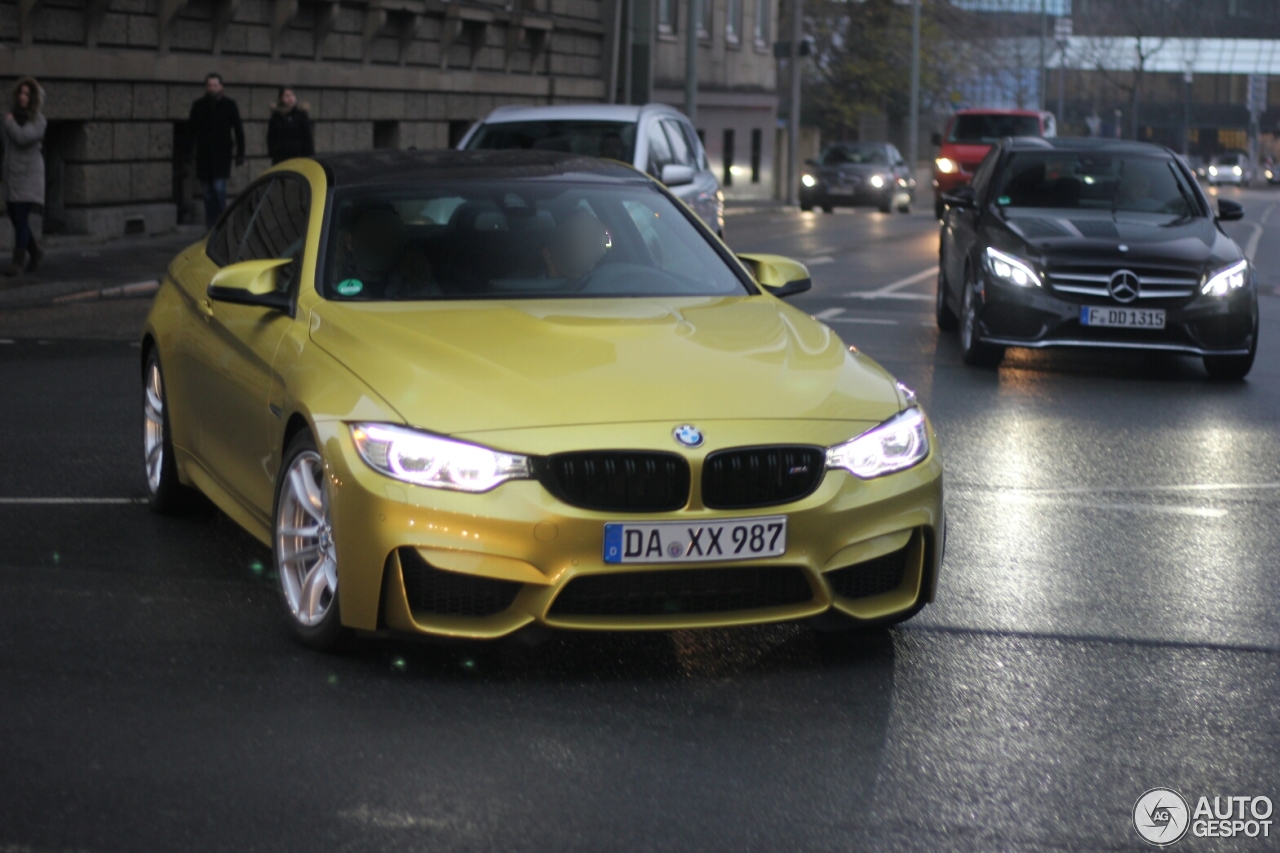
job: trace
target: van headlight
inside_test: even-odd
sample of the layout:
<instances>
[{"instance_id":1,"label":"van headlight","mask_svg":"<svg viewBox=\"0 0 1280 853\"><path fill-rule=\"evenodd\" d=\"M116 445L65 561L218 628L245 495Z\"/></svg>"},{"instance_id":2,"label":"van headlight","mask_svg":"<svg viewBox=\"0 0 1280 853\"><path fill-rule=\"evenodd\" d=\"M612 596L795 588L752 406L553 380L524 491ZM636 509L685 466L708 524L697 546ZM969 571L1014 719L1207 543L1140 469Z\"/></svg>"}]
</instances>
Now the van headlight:
<instances>
[{"instance_id":1,"label":"van headlight","mask_svg":"<svg viewBox=\"0 0 1280 853\"><path fill-rule=\"evenodd\" d=\"M352 439L362 459L374 470L389 477L416 485L469 492L486 492L510 479L527 479L532 475L528 456L509 454L403 427L386 424L358 423L350 426Z\"/></svg>"},{"instance_id":2,"label":"van headlight","mask_svg":"<svg viewBox=\"0 0 1280 853\"><path fill-rule=\"evenodd\" d=\"M924 415L920 409L913 407L905 410L868 431L844 443L828 448L826 452L826 468L844 470L862 479L871 479L907 469L923 461L929 454L928 432Z\"/></svg>"},{"instance_id":3,"label":"van headlight","mask_svg":"<svg viewBox=\"0 0 1280 853\"><path fill-rule=\"evenodd\" d=\"M957 164L952 160L946 157L939 157L935 162L938 172L944 174L951 174L957 171Z\"/></svg>"}]
</instances>

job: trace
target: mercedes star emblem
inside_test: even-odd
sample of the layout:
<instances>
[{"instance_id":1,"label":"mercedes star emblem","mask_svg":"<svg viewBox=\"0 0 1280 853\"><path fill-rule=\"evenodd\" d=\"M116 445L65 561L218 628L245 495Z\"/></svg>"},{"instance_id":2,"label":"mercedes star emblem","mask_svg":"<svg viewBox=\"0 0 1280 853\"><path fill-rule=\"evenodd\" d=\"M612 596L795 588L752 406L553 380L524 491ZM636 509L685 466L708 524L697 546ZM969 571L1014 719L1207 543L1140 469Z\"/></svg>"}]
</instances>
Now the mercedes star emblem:
<instances>
[{"instance_id":1,"label":"mercedes star emblem","mask_svg":"<svg viewBox=\"0 0 1280 853\"><path fill-rule=\"evenodd\" d=\"M1133 301L1138 297L1140 286L1138 276L1130 270L1119 270L1110 277L1108 288L1111 295L1117 302L1128 303Z\"/></svg>"}]
</instances>

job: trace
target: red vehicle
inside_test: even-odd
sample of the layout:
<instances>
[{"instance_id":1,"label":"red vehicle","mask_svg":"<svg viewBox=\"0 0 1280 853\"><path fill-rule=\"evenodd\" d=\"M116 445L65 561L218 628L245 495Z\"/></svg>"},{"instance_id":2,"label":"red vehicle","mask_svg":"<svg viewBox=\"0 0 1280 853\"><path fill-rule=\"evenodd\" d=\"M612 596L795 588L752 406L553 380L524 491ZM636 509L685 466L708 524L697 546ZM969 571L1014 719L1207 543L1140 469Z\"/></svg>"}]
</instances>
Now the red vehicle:
<instances>
[{"instance_id":1,"label":"red vehicle","mask_svg":"<svg viewBox=\"0 0 1280 853\"><path fill-rule=\"evenodd\" d=\"M1056 120L1052 113L1033 110L1021 110L976 108L958 111L949 121L943 134L934 134L932 141L940 150L934 165L933 180L936 216L941 219L945 211L942 194L969 183L975 170L992 146L1003 138L1032 136L1049 137L1056 136Z\"/></svg>"}]
</instances>

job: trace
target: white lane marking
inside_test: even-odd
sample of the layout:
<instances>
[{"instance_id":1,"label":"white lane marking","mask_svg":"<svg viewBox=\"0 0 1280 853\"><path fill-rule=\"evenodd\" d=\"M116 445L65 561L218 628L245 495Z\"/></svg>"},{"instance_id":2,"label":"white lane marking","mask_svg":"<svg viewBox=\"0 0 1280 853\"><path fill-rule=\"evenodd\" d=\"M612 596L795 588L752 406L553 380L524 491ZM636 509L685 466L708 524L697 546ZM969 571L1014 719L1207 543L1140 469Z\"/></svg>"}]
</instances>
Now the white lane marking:
<instances>
[{"instance_id":1,"label":"white lane marking","mask_svg":"<svg viewBox=\"0 0 1280 853\"><path fill-rule=\"evenodd\" d=\"M957 483L949 486L949 490L974 492L981 491L995 491L1036 495L1071 495L1090 494L1139 493L1225 491L1271 491L1280 490L1280 483L1260 483L1186 484L1144 486L1086 487L1072 487L1057 489L1042 489L976 484Z\"/></svg>"},{"instance_id":2,"label":"white lane marking","mask_svg":"<svg viewBox=\"0 0 1280 853\"><path fill-rule=\"evenodd\" d=\"M821 320L828 320L831 318L836 317L844 312L844 308L837 307L825 309L814 315L815 318Z\"/></svg>"},{"instance_id":3,"label":"white lane marking","mask_svg":"<svg viewBox=\"0 0 1280 853\"><path fill-rule=\"evenodd\" d=\"M1268 206L1259 220L1259 224L1265 225L1269 217L1276 207L1275 203Z\"/></svg>"},{"instance_id":4,"label":"white lane marking","mask_svg":"<svg viewBox=\"0 0 1280 853\"><path fill-rule=\"evenodd\" d=\"M931 295L919 294L903 294L898 291L937 275L939 268L935 266L871 291L854 291L844 294L849 297L867 299L878 299L882 298L932 301L935 298Z\"/></svg>"},{"instance_id":5,"label":"white lane marking","mask_svg":"<svg viewBox=\"0 0 1280 853\"><path fill-rule=\"evenodd\" d=\"M1262 225L1255 223L1244 223L1255 231L1249 239L1246 245L1245 250L1246 257L1252 262L1256 253L1263 231Z\"/></svg>"},{"instance_id":6,"label":"white lane marking","mask_svg":"<svg viewBox=\"0 0 1280 853\"><path fill-rule=\"evenodd\" d=\"M1090 509L1175 515L1209 518L1223 518L1229 513L1226 509L1207 507L1193 507L1143 503L1078 501L1028 495L1002 494L997 497L1001 502L1025 504L1040 504L1067 508Z\"/></svg>"},{"instance_id":7,"label":"white lane marking","mask_svg":"<svg viewBox=\"0 0 1280 853\"><path fill-rule=\"evenodd\" d=\"M834 258L830 256L820 256L805 260L805 264L808 266L812 266L830 264L835 262Z\"/></svg>"},{"instance_id":8,"label":"white lane marking","mask_svg":"<svg viewBox=\"0 0 1280 853\"><path fill-rule=\"evenodd\" d=\"M878 325L898 325L900 321L894 320L870 318L846 317L841 317L837 318L830 318L826 322L871 324Z\"/></svg>"},{"instance_id":9,"label":"white lane marking","mask_svg":"<svg viewBox=\"0 0 1280 853\"><path fill-rule=\"evenodd\" d=\"M0 505L123 505L142 504L148 501L143 498L128 498L112 497L108 498L74 497L0 497Z\"/></svg>"}]
</instances>

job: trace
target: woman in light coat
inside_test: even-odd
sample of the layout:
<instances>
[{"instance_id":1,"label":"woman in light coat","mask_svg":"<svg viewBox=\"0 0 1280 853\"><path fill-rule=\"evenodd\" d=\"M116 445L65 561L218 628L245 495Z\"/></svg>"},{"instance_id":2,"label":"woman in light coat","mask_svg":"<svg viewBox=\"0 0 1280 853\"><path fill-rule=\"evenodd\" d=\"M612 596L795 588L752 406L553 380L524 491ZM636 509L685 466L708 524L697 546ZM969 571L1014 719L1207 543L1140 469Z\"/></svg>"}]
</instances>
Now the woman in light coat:
<instances>
[{"instance_id":1,"label":"woman in light coat","mask_svg":"<svg viewBox=\"0 0 1280 853\"><path fill-rule=\"evenodd\" d=\"M35 207L44 205L45 175L41 143L47 127L47 121L41 113L43 91L34 78L24 77L17 82L13 90L11 110L4 118L3 129L4 156L0 168L0 181L3 185L7 212L13 227L15 240L12 261L3 274L11 277L20 274L24 268L35 271L44 253L31 232L29 218Z\"/></svg>"}]
</instances>

